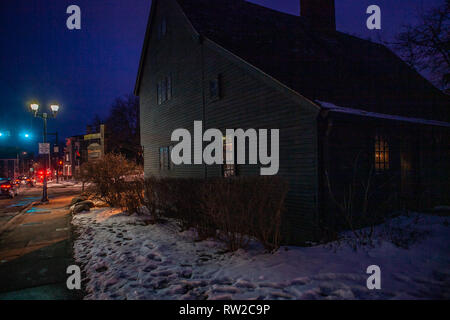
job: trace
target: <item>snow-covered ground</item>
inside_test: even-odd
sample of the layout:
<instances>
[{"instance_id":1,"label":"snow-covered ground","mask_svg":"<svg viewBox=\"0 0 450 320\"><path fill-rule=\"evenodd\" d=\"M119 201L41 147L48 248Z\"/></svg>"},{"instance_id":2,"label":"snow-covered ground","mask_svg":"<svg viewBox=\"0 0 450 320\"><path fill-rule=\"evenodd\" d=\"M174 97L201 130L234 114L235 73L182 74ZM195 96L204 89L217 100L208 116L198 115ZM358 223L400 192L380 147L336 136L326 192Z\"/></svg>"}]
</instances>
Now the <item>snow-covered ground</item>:
<instances>
[{"instance_id":1,"label":"snow-covered ground","mask_svg":"<svg viewBox=\"0 0 450 320\"><path fill-rule=\"evenodd\" d=\"M58 182L55 181L57 180L49 181L47 187L50 188L58 188L77 187L81 187L82 185L81 183L73 181L68 180L68 181L61 180ZM37 183L38 186L42 186L42 183Z\"/></svg>"},{"instance_id":2,"label":"snow-covered ground","mask_svg":"<svg viewBox=\"0 0 450 320\"><path fill-rule=\"evenodd\" d=\"M179 232L174 222L146 226L141 217L124 215L109 208L97 208L88 213L84 213L74 216L73 223L80 235L74 244L76 261L82 266L86 276L87 299L434 299L450 299L450 273L449 218L419 214L396 218L390 223L376 228L377 233L375 245L360 247L355 251L346 242L308 247L282 247L274 254L265 253L263 248L254 241L247 250L240 250L234 253L223 253L223 245L212 240L196 242L194 231ZM381 290L369 290L366 285L367 277L366 270L369 265L378 265L381 269ZM408 249L399 247L386 240L394 235L398 240L403 237L415 240L407 243ZM393 233L399 226L402 233Z\"/></svg>"}]
</instances>

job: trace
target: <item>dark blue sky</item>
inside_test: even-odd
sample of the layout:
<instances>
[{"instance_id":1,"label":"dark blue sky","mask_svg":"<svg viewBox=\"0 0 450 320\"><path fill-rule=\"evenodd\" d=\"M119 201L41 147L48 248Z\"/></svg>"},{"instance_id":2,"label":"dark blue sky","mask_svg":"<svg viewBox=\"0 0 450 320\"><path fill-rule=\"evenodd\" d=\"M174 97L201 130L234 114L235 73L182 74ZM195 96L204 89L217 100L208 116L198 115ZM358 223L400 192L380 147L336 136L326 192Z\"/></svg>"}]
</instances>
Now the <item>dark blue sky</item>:
<instances>
[{"instance_id":1,"label":"dark blue sky","mask_svg":"<svg viewBox=\"0 0 450 320\"><path fill-rule=\"evenodd\" d=\"M0 63L1 71L0 84L1 108L0 131L10 130L13 135L27 131L34 132L36 142L41 136L41 122L31 117L26 108L28 102L32 99L36 99L44 106L57 101L62 107L57 119L50 122L50 131L59 131L61 138L84 133L86 124L98 113L102 117L106 116L114 98L133 91L151 0L0 0L0 26L1 30L0 45ZM341 31L376 40L379 32L384 39L389 40L400 31L401 26L415 21L417 11L441 4L443 0L336 0L337 28ZM252 2L293 14L299 14L299 0L252 0ZM366 30L366 8L373 3L379 5L382 10L382 32ZM71 31L66 28L66 8L73 4L79 5L82 15L81 30ZM17 143L17 139L10 137L10 143Z\"/></svg>"}]
</instances>

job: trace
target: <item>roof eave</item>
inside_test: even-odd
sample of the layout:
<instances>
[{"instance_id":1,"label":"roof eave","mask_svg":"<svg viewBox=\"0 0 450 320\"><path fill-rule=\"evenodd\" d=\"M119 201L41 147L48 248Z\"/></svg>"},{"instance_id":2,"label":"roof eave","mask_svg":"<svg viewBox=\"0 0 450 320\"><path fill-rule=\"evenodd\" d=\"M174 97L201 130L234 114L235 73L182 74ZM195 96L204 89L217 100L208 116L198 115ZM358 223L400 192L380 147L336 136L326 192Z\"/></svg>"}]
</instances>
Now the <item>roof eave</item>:
<instances>
[{"instance_id":1,"label":"roof eave","mask_svg":"<svg viewBox=\"0 0 450 320\"><path fill-rule=\"evenodd\" d=\"M156 6L156 4L158 0L152 0L152 2L146 29L143 45L141 52L141 55L138 70L137 76L134 89L134 94L135 96L139 96L139 92L143 70L145 59L147 52L148 44L151 32L150 29L152 22Z\"/></svg>"}]
</instances>

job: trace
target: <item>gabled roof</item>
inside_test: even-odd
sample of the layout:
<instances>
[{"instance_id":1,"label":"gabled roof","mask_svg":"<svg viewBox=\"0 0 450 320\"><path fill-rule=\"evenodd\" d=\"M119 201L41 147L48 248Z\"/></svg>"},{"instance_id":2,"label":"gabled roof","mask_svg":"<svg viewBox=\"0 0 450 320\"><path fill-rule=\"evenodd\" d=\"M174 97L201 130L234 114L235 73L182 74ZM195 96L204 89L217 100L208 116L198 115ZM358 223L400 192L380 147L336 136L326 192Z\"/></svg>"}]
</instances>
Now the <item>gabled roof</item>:
<instances>
[{"instance_id":1,"label":"gabled roof","mask_svg":"<svg viewBox=\"0 0 450 320\"><path fill-rule=\"evenodd\" d=\"M280 12L241 0L176 0L197 32L251 64L300 94L312 100L329 101L337 105L377 112L404 115L406 109L409 116L432 119L441 114L450 99L409 67L386 47L378 44L339 32L322 33L312 30L303 18Z\"/></svg>"}]
</instances>

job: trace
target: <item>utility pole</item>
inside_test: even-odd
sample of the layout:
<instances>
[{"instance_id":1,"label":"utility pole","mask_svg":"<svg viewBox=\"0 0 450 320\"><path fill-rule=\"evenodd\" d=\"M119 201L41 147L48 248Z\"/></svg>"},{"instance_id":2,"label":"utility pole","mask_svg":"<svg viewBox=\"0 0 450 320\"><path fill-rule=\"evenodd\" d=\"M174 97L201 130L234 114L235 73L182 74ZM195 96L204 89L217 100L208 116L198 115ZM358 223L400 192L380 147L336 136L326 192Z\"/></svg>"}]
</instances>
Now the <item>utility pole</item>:
<instances>
[{"instance_id":1,"label":"utility pole","mask_svg":"<svg viewBox=\"0 0 450 320\"><path fill-rule=\"evenodd\" d=\"M44 168L43 187L43 191L41 203L47 203L49 202L48 198L47 189L47 169L46 160L44 160ZM43 142L44 144L47 143L47 113L43 113L42 116L44 124L43 135Z\"/></svg>"}]
</instances>

